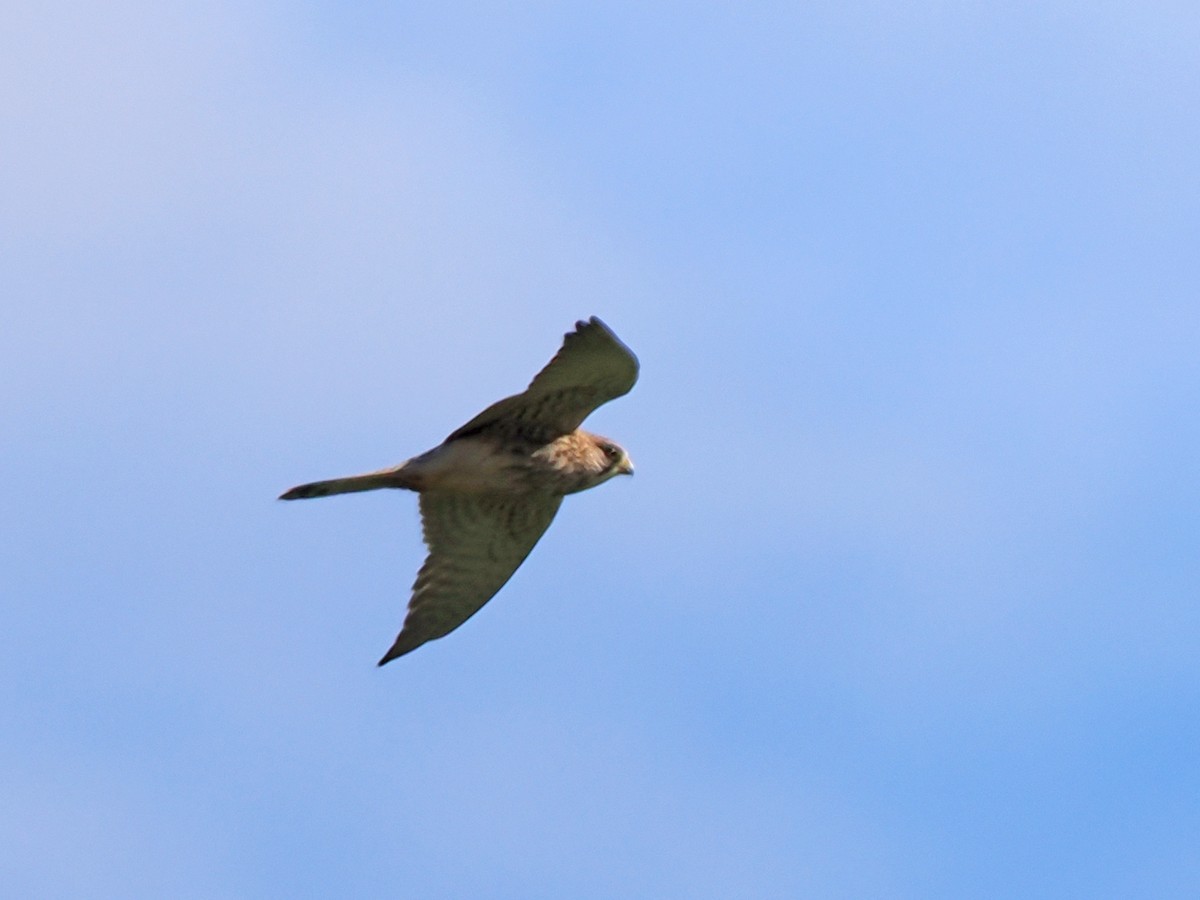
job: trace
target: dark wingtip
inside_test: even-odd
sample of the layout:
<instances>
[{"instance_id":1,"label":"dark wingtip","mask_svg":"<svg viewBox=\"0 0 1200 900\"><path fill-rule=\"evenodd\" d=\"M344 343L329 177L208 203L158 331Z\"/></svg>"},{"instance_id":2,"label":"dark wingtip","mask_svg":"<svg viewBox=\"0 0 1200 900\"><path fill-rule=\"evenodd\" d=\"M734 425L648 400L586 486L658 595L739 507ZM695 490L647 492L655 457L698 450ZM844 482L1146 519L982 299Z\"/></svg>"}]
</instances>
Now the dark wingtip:
<instances>
[{"instance_id":1,"label":"dark wingtip","mask_svg":"<svg viewBox=\"0 0 1200 900\"><path fill-rule=\"evenodd\" d=\"M377 666L382 666L413 651L427 642L427 638L414 641L411 634L406 634L402 631L385 655L378 661Z\"/></svg>"},{"instance_id":2,"label":"dark wingtip","mask_svg":"<svg viewBox=\"0 0 1200 900\"><path fill-rule=\"evenodd\" d=\"M377 663L377 667L381 667L402 655L405 651L397 652L397 648L399 641L397 640Z\"/></svg>"},{"instance_id":3,"label":"dark wingtip","mask_svg":"<svg viewBox=\"0 0 1200 900\"><path fill-rule=\"evenodd\" d=\"M602 332L610 339L617 344L636 360L636 357L628 347L604 321L597 316L592 316L585 322L583 321L577 322L577 331L581 331L587 328L594 328L598 329Z\"/></svg>"},{"instance_id":4,"label":"dark wingtip","mask_svg":"<svg viewBox=\"0 0 1200 900\"><path fill-rule=\"evenodd\" d=\"M405 655L402 653L393 653L390 651L386 654L376 663L377 667L382 667L400 656Z\"/></svg>"}]
</instances>

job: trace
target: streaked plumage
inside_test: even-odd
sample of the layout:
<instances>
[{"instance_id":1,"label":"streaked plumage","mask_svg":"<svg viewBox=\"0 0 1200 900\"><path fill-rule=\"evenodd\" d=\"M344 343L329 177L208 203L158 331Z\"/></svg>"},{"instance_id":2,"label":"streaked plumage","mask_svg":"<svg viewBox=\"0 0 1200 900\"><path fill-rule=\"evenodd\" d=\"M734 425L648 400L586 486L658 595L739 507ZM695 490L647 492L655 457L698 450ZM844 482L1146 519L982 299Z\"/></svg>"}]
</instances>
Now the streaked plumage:
<instances>
[{"instance_id":1,"label":"streaked plumage","mask_svg":"<svg viewBox=\"0 0 1200 900\"><path fill-rule=\"evenodd\" d=\"M451 434L441 445L395 467L367 474L300 485L284 493L280 499L293 500L384 488L403 488L419 492L423 532L429 553L419 572L401 632L379 666L457 628L502 588L550 525L564 495L591 488L615 476L634 472L627 453L613 442L578 428L585 418L601 404L630 392L638 376L638 360L605 324L594 317L565 336L562 348L522 393L498 401Z\"/></svg>"}]
</instances>

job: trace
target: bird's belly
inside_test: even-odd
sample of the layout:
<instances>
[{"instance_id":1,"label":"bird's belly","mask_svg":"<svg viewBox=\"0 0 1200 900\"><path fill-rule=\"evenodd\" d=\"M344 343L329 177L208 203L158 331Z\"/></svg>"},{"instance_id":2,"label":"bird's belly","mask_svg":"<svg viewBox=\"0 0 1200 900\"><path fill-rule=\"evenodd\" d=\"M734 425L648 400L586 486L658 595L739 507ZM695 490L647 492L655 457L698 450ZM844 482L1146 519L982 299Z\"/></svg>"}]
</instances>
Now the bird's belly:
<instances>
[{"instance_id":1,"label":"bird's belly","mask_svg":"<svg viewBox=\"0 0 1200 900\"><path fill-rule=\"evenodd\" d=\"M442 445L409 461L403 470L412 476L419 490L442 491L464 493L523 492L530 489L531 460L527 453L497 445L491 442L465 438Z\"/></svg>"}]
</instances>

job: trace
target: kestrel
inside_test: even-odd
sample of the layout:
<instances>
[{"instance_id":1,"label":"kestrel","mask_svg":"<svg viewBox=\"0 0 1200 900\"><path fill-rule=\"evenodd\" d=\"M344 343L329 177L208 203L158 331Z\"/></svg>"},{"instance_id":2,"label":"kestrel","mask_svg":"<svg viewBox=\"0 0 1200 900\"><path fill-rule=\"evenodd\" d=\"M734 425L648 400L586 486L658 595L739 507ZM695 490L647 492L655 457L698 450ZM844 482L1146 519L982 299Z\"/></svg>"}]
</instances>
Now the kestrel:
<instances>
[{"instance_id":1,"label":"kestrel","mask_svg":"<svg viewBox=\"0 0 1200 900\"><path fill-rule=\"evenodd\" d=\"M522 393L499 400L451 434L442 444L399 465L372 473L300 485L283 493L279 499L294 500L385 488L401 488L418 492L424 540L429 551L415 581L404 624L396 640L378 664L382 665L456 629L498 592L518 568L551 523L565 495L592 488L617 475L634 473L628 453L615 443L578 427L599 406L631 391L640 370L635 356L602 321L594 316L566 335L561 349Z\"/></svg>"}]
</instances>

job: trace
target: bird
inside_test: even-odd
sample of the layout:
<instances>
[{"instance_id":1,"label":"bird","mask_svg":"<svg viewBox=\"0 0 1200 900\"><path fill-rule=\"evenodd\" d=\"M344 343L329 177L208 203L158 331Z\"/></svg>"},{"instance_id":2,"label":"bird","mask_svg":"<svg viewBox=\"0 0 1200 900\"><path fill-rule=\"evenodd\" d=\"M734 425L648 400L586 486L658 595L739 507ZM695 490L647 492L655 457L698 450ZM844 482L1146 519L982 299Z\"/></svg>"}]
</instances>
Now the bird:
<instances>
[{"instance_id":1,"label":"bird","mask_svg":"<svg viewBox=\"0 0 1200 900\"><path fill-rule=\"evenodd\" d=\"M639 360L605 323L593 316L565 335L560 349L522 392L497 401L450 434L440 445L392 467L364 474L302 484L282 493L280 500L297 500L387 488L417 491L423 536L428 552L416 578L400 633L377 665L383 665L455 630L498 593L520 566L552 522L564 496L593 488L615 477L635 472L627 451L615 442L579 427L598 406L629 393L639 375Z\"/></svg>"}]
</instances>

